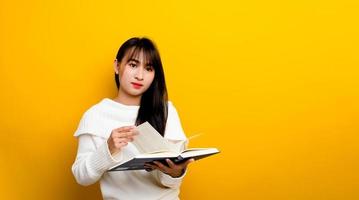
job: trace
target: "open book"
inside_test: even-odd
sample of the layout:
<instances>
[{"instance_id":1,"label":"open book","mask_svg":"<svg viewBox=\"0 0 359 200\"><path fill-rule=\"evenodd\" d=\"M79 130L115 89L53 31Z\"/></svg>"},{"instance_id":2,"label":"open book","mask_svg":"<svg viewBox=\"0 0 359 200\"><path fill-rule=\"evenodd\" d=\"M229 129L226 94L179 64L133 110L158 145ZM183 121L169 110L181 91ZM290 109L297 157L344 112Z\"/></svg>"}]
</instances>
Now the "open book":
<instances>
[{"instance_id":1,"label":"open book","mask_svg":"<svg viewBox=\"0 0 359 200\"><path fill-rule=\"evenodd\" d=\"M120 163L110 168L109 171L141 170L145 169L144 164L147 163L151 163L154 161L158 161L166 165L167 165L166 159L170 159L177 164L185 161L192 158L196 160L207 157L211 155L219 153L219 150L215 148L195 148L185 149L188 143L188 140L173 142L171 142L164 138L147 122L145 122L137 127L139 134L135 138L133 142L134 146L139 150L140 154L129 160Z\"/></svg>"}]
</instances>

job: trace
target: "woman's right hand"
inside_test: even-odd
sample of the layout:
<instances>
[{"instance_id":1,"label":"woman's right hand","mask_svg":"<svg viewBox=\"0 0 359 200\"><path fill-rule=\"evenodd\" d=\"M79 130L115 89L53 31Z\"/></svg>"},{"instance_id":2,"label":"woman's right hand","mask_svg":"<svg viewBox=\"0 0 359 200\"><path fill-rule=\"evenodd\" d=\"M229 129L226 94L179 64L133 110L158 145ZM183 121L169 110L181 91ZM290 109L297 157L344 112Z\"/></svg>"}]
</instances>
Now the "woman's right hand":
<instances>
[{"instance_id":1,"label":"woman's right hand","mask_svg":"<svg viewBox=\"0 0 359 200\"><path fill-rule=\"evenodd\" d=\"M127 146L128 142L132 142L134 140L134 136L137 135L138 135L138 131L135 126L125 126L123 127L117 128L112 130L111 134L107 141L110 153L112 154L110 155L114 155L119 152L120 152L123 147Z\"/></svg>"}]
</instances>

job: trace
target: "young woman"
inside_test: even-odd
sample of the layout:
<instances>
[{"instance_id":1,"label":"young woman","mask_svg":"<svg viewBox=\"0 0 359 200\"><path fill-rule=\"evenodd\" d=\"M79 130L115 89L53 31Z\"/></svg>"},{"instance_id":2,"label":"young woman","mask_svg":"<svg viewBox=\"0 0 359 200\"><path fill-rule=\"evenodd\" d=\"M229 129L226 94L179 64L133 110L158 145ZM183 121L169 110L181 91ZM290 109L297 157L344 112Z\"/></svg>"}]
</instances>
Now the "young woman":
<instances>
[{"instance_id":1,"label":"young woman","mask_svg":"<svg viewBox=\"0 0 359 200\"><path fill-rule=\"evenodd\" d=\"M72 171L78 183L85 186L100 181L101 191L104 199L122 199L131 200L144 199L148 200L155 199L178 199L180 185L188 164L194 160L189 160L181 164L175 164L167 159L168 167L158 162L146 165L149 170L142 170L107 172L109 168L140 153L131 142L136 139L137 131L135 126L147 121L165 138L174 142L186 139L176 110L172 103L167 100L167 93L163 69L159 53L152 41L146 38L131 38L120 47L114 62L115 80L118 90L118 94L114 99L105 98L85 112L74 135L78 138L78 150L76 159L72 167Z\"/></svg>"}]
</instances>

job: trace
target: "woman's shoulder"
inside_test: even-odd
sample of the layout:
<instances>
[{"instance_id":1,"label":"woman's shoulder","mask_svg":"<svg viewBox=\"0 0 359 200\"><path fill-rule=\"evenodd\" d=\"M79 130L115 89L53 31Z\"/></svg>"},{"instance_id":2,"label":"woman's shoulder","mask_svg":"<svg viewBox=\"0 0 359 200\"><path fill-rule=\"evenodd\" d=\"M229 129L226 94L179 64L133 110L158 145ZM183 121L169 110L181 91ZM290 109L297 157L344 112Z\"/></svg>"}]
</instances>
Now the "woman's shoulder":
<instances>
[{"instance_id":1,"label":"woman's shoulder","mask_svg":"<svg viewBox=\"0 0 359 200\"><path fill-rule=\"evenodd\" d=\"M174 104L170 101L167 102L168 108L168 116L178 115L177 110Z\"/></svg>"},{"instance_id":2,"label":"woman's shoulder","mask_svg":"<svg viewBox=\"0 0 359 200\"><path fill-rule=\"evenodd\" d=\"M172 101L168 100L167 103L169 111L171 109L177 110L176 109L176 108Z\"/></svg>"},{"instance_id":3,"label":"woman's shoulder","mask_svg":"<svg viewBox=\"0 0 359 200\"><path fill-rule=\"evenodd\" d=\"M103 99L99 101L91 106L84 112L84 116L90 116L97 115L105 111L110 110L110 111L114 109L114 108L111 107L113 103L114 104L109 98L103 98Z\"/></svg>"},{"instance_id":4,"label":"woman's shoulder","mask_svg":"<svg viewBox=\"0 0 359 200\"><path fill-rule=\"evenodd\" d=\"M92 105L88 108L87 109L83 114L83 118L96 116L99 112L100 111L102 106L101 107L101 102L99 102L97 103Z\"/></svg>"},{"instance_id":5,"label":"woman's shoulder","mask_svg":"<svg viewBox=\"0 0 359 200\"><path fill-rule=\"evenodd\" d=\"M74 135L77 136L87 133L95 133L100 132L97 130L100 123L101 123L101 119L100 115L101 111L101 107L100 103L102 102L99 102L89 107L83 114L81 118L77 129Z\"/></svg>"},{"instance_id":6,"label":"woman's shoulder","mask_svg":"<svg viewBox=\"0 0 359 200\"><path fill-rule=\"evenodd\" d=\"M184 131L182 127L180 118L176 108L172 102L170 101L168 101L168 116L166 126L165 136L167 139L178 140L185 140L186 138Z\"/></svg>"},{"instance_id":7,"label":"woman's shoulder","mask_svg":"<svg viewBox=\"0 0 359 200\"><path fill-rule=\"evenodd\" d=\"M87 124L91 124L95 122L99 123L100 122L104 112L105 112L107 108L106 107L104 104L104 100L102 100L92 105L87 109L83 112L83 114L81 118L81 122L83 122Z\"/></svg>"}]
</instances>

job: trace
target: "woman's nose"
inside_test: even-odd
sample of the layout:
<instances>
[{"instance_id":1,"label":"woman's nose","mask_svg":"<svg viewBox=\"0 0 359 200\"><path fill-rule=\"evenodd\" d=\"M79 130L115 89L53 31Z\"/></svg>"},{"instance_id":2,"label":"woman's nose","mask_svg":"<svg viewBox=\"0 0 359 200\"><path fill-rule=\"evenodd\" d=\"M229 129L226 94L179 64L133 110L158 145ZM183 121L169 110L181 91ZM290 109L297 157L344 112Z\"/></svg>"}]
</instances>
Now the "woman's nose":
<instances>
[{"instance_id":1,"label":"woman's nose","mask_svg":"<svg viewBox=\"0 0 359 200\"><path fill-rule=\"evenodd\" d=\"M143 79L143 68L142 70L140 66L136 72L135 76L135 80L136 79L140 81L144 80Z\"/></svg>"}]
</instances>

